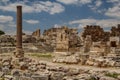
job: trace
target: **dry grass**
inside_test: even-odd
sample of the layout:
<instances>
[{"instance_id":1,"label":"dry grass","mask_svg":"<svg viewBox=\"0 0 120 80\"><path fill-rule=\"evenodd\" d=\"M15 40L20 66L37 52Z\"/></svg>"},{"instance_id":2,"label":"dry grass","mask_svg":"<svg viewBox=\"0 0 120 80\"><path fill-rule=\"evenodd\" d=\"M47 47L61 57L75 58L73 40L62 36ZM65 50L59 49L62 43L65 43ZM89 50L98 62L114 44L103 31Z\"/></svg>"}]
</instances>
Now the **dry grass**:
<instances>
[{"instance_id":1,"label":"dry grass","mask_svg":"<svg viewBox=\"0 0 120 80\"><path fill-rule=\"evenodd\" d=\"M36 57L41 58L39 57L48 58L52 58L52 56L53 58L52 53L33 53L31 54L27 54L30 56Z\"/></svg>"}]
</instances>

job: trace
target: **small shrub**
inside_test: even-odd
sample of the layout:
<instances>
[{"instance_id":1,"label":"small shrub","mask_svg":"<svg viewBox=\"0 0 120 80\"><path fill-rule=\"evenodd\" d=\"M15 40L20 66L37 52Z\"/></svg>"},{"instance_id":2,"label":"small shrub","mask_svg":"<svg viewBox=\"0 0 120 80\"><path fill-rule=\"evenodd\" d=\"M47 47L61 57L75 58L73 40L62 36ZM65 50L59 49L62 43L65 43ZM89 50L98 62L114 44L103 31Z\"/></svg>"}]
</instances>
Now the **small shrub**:
<instances>
[{"instance_id":1,"label":"small shrub","mask_svg":"<svg viewBox=\"0 0 120 80\"><path fill-rule=\"evenodd\" d=\"M120 76L120 74L114 73L106 73L105 76L112 77L113 78L117 78L118 76L119 74Z\"/></svg>"}]
</instances>

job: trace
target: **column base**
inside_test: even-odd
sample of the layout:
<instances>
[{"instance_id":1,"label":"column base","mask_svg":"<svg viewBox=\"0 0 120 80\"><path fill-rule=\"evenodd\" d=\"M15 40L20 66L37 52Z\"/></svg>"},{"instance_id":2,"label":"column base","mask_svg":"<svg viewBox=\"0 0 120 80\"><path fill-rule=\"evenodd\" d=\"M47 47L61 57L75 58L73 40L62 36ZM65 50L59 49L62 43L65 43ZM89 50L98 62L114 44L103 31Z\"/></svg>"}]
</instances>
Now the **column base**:
<instances>
[{"instance_id":1,"label":"column base","mask_svg":"<svg viewBox=\"0 0 120 80\"><path fill-rule=\"evenodd\" d=\"M23 58L24 57L24 53L23 49L16 49L14 52L14 56L17 58Z\"/></svg>"}]
</instances>

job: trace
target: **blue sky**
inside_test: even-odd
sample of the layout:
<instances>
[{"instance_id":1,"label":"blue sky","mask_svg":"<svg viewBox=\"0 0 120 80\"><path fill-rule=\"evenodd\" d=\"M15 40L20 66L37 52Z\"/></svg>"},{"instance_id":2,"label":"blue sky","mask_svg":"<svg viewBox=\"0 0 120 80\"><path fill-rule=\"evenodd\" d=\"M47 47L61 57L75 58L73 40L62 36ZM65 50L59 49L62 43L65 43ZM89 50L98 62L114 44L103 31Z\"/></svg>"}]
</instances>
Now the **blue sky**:
<instances>
[{"instance_id":1,"label":"blue sky","mask_svg":"<svg viewBox=\"0 0 120 80\"><path fill-rule=\"evenodd\" d=\"M79 29L80 32L84 26L87 25L99 25L105 29L106 30L108 30L112 27L110 26L115 26L118 24L120 24L120 0L0 0L0 29L5 31L8 34L15 34L16 32L16 6L18 5L22 5L23 7L23 32L29 34L36 30L36 29L40 28L43 33L43 30L54 27L57 27L65 25L71 27Z\"/></svg>"}]
</instances>

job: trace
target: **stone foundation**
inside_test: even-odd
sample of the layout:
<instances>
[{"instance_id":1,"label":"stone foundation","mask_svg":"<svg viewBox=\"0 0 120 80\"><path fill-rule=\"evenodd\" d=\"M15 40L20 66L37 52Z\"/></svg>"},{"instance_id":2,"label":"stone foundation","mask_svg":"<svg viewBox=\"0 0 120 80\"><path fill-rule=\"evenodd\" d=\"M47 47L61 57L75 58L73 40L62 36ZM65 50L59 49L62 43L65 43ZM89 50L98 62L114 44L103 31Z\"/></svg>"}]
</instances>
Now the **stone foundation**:
<instances>
[{"instance_id":1,"label":"stone foundation","mask_svg":"<svg viewBox=\"0 0 120 80\"><path fill-rule=\"evenodd\" d=\"M15 57L20 58L24 57L24 53L23 49L17 49L13 52Z\"/></svg>"}]
</instances>

